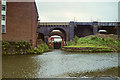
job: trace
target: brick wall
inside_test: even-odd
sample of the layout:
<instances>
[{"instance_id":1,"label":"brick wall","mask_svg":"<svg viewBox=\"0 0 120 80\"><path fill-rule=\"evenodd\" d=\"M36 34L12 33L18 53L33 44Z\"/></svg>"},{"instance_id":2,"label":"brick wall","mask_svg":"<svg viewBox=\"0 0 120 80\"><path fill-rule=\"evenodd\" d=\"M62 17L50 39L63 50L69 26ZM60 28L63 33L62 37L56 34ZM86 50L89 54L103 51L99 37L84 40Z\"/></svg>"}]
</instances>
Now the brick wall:
<instances>
[{"instance_id":1,"label":"brick wall","mask_svg":"<svg viewBox=\"0 0 120 80\"><path fill-rule=\"evenodd\" d=\"M32 35L33 45L35 46L37 43L36 39L37 41L37 35L39 35L35 32L37 32L37 26L38 26L37 22L37 18L38 14L37 13L37 9L34 2L33 4L32 2L32 4L31 8L32 6L31 10L32 9L31 11L32 15L31 13L32 17L31 16L32 20L31 18L32 22L32 34L35 34L33 35Z\"/></svg>"},{"instance_id":2,"label":"brick wall","mask_svg":"<svg viewBox=\"0 0 120 80\"><path fill-rule=\"evenodd\" d=\"M1 29L1 0L0 3L0 38L2 38Z\"/></svg>"},{"instance_id":3,"label":"brick wall","mask_svg":"<svg viewBox=\"0 0 120 80\"><path fill-rule=\"evenodd\" d=\"M31 41L33 42L33 46L37 45L36 44L36 37L37 21L37 12L35 7L35 3L33 2L9 2L7 3L6 18L6 34L2 34L2 36L3 40L8 41L20 41L22 40Z\"/></svg>"}]
</instances>

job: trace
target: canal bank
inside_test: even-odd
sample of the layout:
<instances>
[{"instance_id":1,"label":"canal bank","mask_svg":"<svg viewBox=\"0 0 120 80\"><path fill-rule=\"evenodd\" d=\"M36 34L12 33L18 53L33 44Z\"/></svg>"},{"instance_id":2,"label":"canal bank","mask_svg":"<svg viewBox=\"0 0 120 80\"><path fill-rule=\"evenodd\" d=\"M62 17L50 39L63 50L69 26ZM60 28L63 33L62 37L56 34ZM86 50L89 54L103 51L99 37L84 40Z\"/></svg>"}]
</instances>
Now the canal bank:
<instances>
[{"instance_id":1,"label":"canal bank","mask_svg":"<svg viewBox=\"0 0 120 80\"><path fill-rule=\"evenodd\" d=\"M92 35L80 38L79 39L76 35L73 41L71 40L68 44L67 46L62 47L62 50L72 52L95 52L93 53L100 52L120 52L120 42L117 35L109 34L95 34L97 35Z\"/></svg>"},{"instance_id":2,"label":"canal bank","mask_svg":"<svg viewBox=\"0 0 120 80\"><path fill-rule=\"evenodd\" d=\"M3 78L56 78L60 77L64 78L69 77L76 77L75 73L83 73L92 71L93 72L99 69L99 70L104 72L106 70L104 69L109 69L114 67L118 67L118 53L101 53L97 54L91 53L92 54L86 53L79 53L69 52L58 50L54 50L51 52L47 52L41 55L17 55L7 56L9 55L3 56L2 62L3 60L2 68L3 66ZM114 77L113 73L112 75L113 70L110 71L112 72L108 75L113 76ZM118 69L114 69L115 73L117 70ZM102 75L109 76L105 74ZM69 73L70 75L70 76L68 75ZM64 75L65 74L67 75ZM99 74L98 75L99 77Z\"/></svg>"},{"instance_id":3,"label":"canal bank","mask_svg":"<svg viewBox=\"0 0 120 80\"><path fill-rule=\"evenodd\" d=\"M2 55L20 55L33 54L42 54L42 53L51 51L46 43L45 44L42 40L38 40L37 42L37 46L35 47L33 47L31 42L28 42L24 40L20 42L15 41L17 42L2 41Z\"/></svg>"}]
</instances>

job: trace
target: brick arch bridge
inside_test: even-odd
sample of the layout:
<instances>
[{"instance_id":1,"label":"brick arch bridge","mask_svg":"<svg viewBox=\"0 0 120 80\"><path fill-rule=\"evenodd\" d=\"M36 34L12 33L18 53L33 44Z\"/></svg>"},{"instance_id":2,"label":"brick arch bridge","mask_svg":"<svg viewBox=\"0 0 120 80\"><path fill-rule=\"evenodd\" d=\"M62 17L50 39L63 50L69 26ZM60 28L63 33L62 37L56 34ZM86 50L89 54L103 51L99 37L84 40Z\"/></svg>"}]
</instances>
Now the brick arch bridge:
<instances>
[{"instance_id":1,"label":"brick arch bridge","mask_svg":"<svg viewBox=\"0 0 120 80\"><path fill-rule=\"evenodd\" d=\"M120 37L120 29L119 27L115 27L117 26L117 22L96 22L98 21L90 22L75 22L71 21L69 22L40 22L38 26L38 34L42 34L43 37L45 42L48 43L48 39L50 36L50 32L53 30L59 30L65 34L66 38L65 42L66 40L66 42L72 40L73 40L75 34L76 35L79 37L82 37L90 35L95 35L98 31L99 30L103 29L108 31L109 34L118 34Z\"/></svg>"},{"instance_id":2,"label":"brick arch bridge","mask_svg":"<svg viewBox=\"0 0 120 80\"><path fill-rule=\"evenodd\" d=\"M48 39L50 36L50 32L54 30L60 30L65 36L65 40L66 42L73 39L74 37L74 25L73 24L75 23L63 22L41 22L38 27L38 33L42 33L44 35L44 39L46 43L48 43Z\"/></svg>"}]
</instances>

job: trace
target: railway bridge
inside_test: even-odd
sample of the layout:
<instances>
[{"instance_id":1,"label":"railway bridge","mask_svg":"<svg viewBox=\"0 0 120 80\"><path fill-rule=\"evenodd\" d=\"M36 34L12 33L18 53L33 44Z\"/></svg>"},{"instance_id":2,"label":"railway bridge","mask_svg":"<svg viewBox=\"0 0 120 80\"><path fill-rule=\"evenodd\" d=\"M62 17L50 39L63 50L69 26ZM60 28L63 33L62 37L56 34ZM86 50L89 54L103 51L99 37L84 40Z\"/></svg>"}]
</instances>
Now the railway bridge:
<instances>
[{"instance_id":1,"label":"railway bridge","mask_svg":"<svg viewBox=\"0 0 120 80\"><path fill-rule=\"evenodd\" d=\"M105 30L109 33L107 34L116 34L120 35L120 28L117 24L117 22L96 22L98 21L90 22L77 22L72 21L68 22L39 22L38 29L38 38L44 40L47 44L48 42L48 38L53 34L52 31L54 30L58 30L63 33L61 34L65 36L64 37L62 36L60 37L64 38L65 43L66 42L72 40L73 40L73 39L75 35L79 37L82 37L90 35L96 35L94 34L98 33L99 30ZM54 33L55 35L55 32ZM57 35L57 32L56 33Z\"/></svg>"}]
</instances>

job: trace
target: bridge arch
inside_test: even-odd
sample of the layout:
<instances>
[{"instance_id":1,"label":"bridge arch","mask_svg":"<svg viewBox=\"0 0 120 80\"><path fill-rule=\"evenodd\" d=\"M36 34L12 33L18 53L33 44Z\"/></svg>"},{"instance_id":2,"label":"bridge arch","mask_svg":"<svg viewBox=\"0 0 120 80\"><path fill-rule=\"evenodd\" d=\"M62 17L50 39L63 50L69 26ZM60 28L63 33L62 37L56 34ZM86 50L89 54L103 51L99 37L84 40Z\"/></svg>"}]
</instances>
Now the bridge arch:
<instances>
[{"instance_id":1,"label":"bridge arch","mask_svg":"<svg viewBox=\"0 0 120 80\"><path fill-rule=\"evenodd\" d=\"M52 28L54 29L50 30L49 35L49 37L55 35L61 36L64 40L65 41L67 41L67 34L64 29L60 28ZM53 31L55 30L59 30L61 32L56 32L58 31L54 32Z\"/></svg>"},{"instance_id":2,"label":"bridge arch","mask_svg":"<svg viewBox=\"0 0 120 80\"><path fill-rule=\"evenodd\" d=\"M72 22L73 23L65 22L40 22L38 26L38 33L40 33L44 34L44 39L47 44L48 44L48 39L50 35L50 32L54 30L59 30L64 34L64 38L65 40L63 41L67 41L65 42L72 40L74 37L74 23Z\"/></svg>"}]
</instances>

